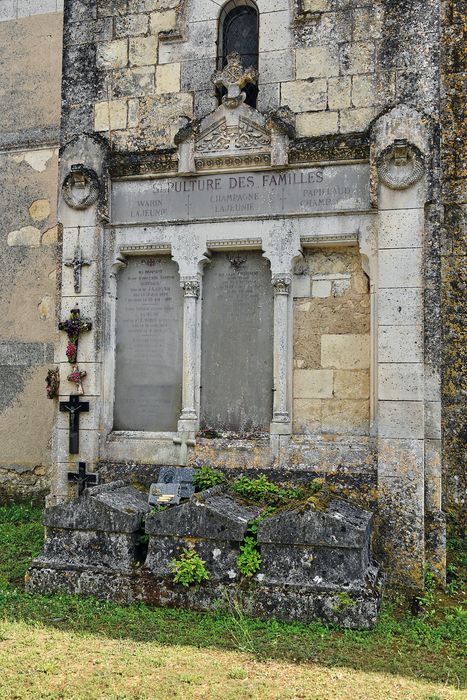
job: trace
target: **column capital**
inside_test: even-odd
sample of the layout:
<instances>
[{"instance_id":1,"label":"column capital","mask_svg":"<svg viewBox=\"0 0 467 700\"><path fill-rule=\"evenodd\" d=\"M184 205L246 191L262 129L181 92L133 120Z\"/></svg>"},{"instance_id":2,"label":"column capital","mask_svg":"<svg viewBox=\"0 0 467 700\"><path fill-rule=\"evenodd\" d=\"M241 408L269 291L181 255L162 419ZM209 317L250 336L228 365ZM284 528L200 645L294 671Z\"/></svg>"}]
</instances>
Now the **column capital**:
<instances>
[{"instance_id":1,"label":"column capital","mask_svg":"<svg viewBox=\"0 0 467 700\"><path fill-rule=\"evenodd\" d=\"M200 293L200 283L198 277L181 277L181 286L185 293L185 297L189 297L198 298Z\"/></svg>"},{"instance_id":2,"label":"column capital","mask_svg":"<svg viewBox=\"0 0 467 700\"><path fill-rule=\"evenodd\" d=\"M290 291L291 281L292 283L292 278L291 274L287 273L281 274L276 274L272 276L272 284L274 288L274 293L277 295L288 295Z\"/></svg>"}]
</instances>

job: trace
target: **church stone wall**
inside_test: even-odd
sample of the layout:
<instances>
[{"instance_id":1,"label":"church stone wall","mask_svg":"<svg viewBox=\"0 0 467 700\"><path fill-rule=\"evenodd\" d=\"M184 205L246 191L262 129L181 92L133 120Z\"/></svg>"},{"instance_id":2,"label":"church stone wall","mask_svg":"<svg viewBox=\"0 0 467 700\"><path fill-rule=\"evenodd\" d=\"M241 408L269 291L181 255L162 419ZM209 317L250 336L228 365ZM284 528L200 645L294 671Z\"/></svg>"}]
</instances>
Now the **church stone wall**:
<instances>
[{"instance_id":1,"label":"church stone wall","mask_svg":"<svg viewBox=\"0 0 467 700\"><path fill-rule=\"evenodd\" d=\"M0 189L2 197L2 216L0 222L0 293L2 301L0 322L0 499L29 499L42 496L50 489L50 448L54 409L53 403L45 399L45 376L54 359L57 252L59 233L56 211L61 69L62 17L57 11L56 3L1 0L0 5L0 45L2 49L0 132Z\"/></svg>"},{"instance_id":2,"label":"church stone wall","mask_svg":"<svg viewBox=\"0 0 467 700\"><path fill-rule=\"evenodd\" d=\"M305 255L304 266L300 266L300 275L295 275L294 334L293 432L299 434L331 434L368 435L370 418L370 305L368 280L362 270L361 257L357 249L332 249L310 250Z\"/></svg>"}]
</instances>

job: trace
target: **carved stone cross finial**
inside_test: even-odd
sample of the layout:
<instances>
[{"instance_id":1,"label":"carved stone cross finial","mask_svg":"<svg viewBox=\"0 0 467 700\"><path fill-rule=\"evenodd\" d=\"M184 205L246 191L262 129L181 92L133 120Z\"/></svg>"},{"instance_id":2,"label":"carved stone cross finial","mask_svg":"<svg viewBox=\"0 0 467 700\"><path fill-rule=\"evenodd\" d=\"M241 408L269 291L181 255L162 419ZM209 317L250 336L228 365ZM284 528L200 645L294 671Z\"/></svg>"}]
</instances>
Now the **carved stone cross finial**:
<instances>
[{"instance_id":1,"label":"carved stone cross finial","mask_svg":"<svg viewBox=\"0 0 467 700\"><path fill-rule=\"evenodd\" d=\"M73 269L74 281L74 292L78 294L81 292L81 271L83 266L88 266L92 262L83 258L82 251L80 245L78 244L75 249L73 258L64 261L64 265Z\"/></svg>"},{"instance_id":2,"label":"carved stone cross finial","mask_svg":"<svg viewBox=\"0 0 467 700\"><path fill-rule=\"evenodd\" d=\"M228 95L223 98L223 103L227 106L236 106L246 98L242 90L248 83L256 83L258 79L258 71L251 66L247 68L243 68L240 54L237 52L231 52L227 58L227 64L224 68L213 73L212 77L212 81L216 87L225 87Z\"/></svg>"}]
</instances>

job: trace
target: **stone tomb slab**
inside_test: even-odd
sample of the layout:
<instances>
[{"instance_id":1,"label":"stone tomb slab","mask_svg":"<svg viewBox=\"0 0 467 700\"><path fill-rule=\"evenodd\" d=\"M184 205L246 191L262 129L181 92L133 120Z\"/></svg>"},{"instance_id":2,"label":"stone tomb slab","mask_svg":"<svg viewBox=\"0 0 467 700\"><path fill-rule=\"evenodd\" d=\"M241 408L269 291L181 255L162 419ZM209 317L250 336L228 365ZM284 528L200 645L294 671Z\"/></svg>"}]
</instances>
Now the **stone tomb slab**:
<instances>
[{"instance_id":1,"label":"stone tomb slab","mask_svg":"<svg viewBox=\"0 0 467 700\"><path fill-rule=\"evenodd\" d=\"M272 417L273 387L273 292L269 263L259 251L237 251L230 253L214 253L204 275L203 290L201 389L201 427L241 433L252 431L267 432Z\"/></svg>"},{"instance_id":2,"label":"stone tomb slab","mask_svg":"<svg viewBox=\"0 0 467 700\"><path fill-rule=\"evenodd\" d=\"M117 310L114 430L149 431L153 432L176 431L181 409L182 375L182 338L183 294L181 289L177 264L168 256L138 256L129 258L126 267L119 273Z\"/></svg>"},{"instance_id":3,"label":"stone tomb slab","mask_svg":"<svg viewBox=\"0 0 467 700\"><path fill-rule=\"evenodd\" d=\"M261 569L266 584L294 585L319 589L360 589L365 586L366 580L375 576L376 570L371 561L370 546L373 514L343 501L333 499L324 510L318 509L311 504L306 507L302 506L268 518L259 525L257 539L260 546L262 561Z\"/></svg>"},{"instance_id":4,"label":"stone tomb slab","mask_svg":"<svg viewBox=\"0 0 467 700\"><path fill-rule=\"evenodd\" d=\"M130 571L135 562L137 554L138 537L141 532L143 518L150 510L144 495L132 487L120 481L94 487L86 490L81 498L46 509L44 515L44 523L47 534L44 545L44 553L33 563L58 568L69 566L81 568L95 567L119 571Z\"/></svg>"},{"instance_id":5,"label":"stone tomb slab","mask_svg":"<svg viewBox=\"0 0 467 700\"><path fill-rule=\"evenodd\" d=\"M194 546L197 552L206 563L206 567L212 580L232 581L240 575L235 563L248 526L249 521L258 516L262 509L238 504L235 500L224 492L222 487L217 486L191 497L188 502L166 510L152 514L146 519L145 528L149 538L149 547L145 566L156 577L172 577L172 571L170 565L171 561L178 558L184 549Z\"/></svg>"}]
</instances>

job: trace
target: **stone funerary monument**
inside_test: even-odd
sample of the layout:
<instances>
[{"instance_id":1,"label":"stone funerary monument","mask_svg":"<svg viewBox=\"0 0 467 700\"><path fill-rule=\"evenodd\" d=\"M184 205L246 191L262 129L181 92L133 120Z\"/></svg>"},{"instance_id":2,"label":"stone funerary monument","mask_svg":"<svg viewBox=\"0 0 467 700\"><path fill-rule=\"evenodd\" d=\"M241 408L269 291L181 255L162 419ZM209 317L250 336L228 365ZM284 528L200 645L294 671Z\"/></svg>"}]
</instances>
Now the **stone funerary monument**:
<instances>
[{"instance_id":1,"label":"stone funerary monument","mask_svg":"<svg viewBox=\"0 0 467 700\"><path fill-rule=\"evenodd\" d=\"M109 1L67 0L65 6L58 220L63 225L58 373L51 372L49 393L59 396L54 429L54 476L45 517L46 548L29 572L30 591L68 590L113 598L208 609L224 590L234 594L243 582L235 563L253 521L257 523L256 546L262 563L245 597L248 611L301 621L319 617L353 626L370 626L376 619L383 580L417 589L428 564L442 581L445 568L445 527L441 504L439 353L433 350L430 307L437 294L430 275L434 265L430 207L436 190L435 125L428 104L416 104L408 95L361 107L376 81L392 81L380 23L373 44L364 36L365 11L352 10L355 44L345 35L343 3L324 0L232 0L147 0ZM281 488L305 489L316 479L323 491L272 513L249 499L235 498L228 484L242 476L255 480L262 474ZM184 547L193 547L205 564L210 579L188 589L173 582L172 565ZM223 473L225 484L195 494L191 477L203 466ZM416 46L404 45L403 51L415 59Z\"/></svg>"}]
</instances>

